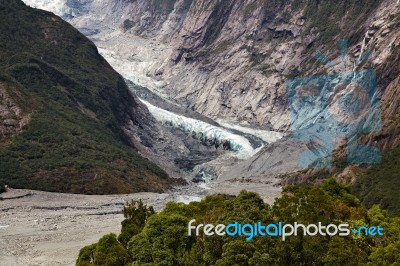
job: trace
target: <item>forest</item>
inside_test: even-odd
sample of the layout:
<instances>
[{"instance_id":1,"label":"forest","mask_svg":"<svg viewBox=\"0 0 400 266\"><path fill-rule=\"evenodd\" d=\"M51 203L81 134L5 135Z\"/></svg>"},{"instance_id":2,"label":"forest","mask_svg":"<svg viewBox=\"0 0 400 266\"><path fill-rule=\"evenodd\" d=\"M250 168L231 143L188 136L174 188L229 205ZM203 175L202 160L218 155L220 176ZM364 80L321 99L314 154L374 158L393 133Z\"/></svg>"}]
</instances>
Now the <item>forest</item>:
<instances>
[{"instance_id":1,"label":"forest","mask_svg":"<svg viewBox=\"0 0 400 266\"><path fill-rule=\"evenodd\" d=\"M320 186L288 186L283 188L282 196L274 201L273 205L266 204L257 193L242 191L238 196L216 195L208 196L201 201L188 204L169 202L161 212L156 213L151 206L147 206L141 201L133 201L126 204L123 210L125 218L122 222L121 234L106 234L96 243L82 248L76 262L77 266L92 265L198 265L214 265L219 266L236 265L247 266L282 265L400 265L400 217L395 217L389 212L375 205L368 209L361 204L359 199L351 194L351 186L338 183L331 177ZM264 223L276 223L280 220L284 223L299 223L308 224L321 222L323 224L337 224L348 223L350 227L369 226L379 226L383 228L383 236L370 236L354 234L347 236L305 236L301 234L289 237L284 241L278 237L256 237L247 242L245 236L223 237L217 235L209 236L202 234L198 236L188 235L188 222L195 218L197 223L224 224L234 222L255 224L260 221Z\"/></svg>"}]
</instances>

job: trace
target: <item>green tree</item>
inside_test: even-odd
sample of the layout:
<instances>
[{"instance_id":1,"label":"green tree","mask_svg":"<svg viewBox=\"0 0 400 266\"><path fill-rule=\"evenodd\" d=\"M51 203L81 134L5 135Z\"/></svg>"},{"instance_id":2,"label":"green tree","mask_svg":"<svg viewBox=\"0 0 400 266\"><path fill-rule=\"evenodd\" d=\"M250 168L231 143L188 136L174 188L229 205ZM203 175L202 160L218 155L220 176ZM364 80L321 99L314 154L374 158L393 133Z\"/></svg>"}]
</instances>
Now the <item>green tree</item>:
<instances>
[{"instance_id":1,"label":"green tree","mask_svg":"<svg viewBox=\"0 0 400 266\"><path fill-rule=\"evenodd\" d=\"M94 253L94 265L103 266L123 266L130 262L130 258L129 254L122 244L118 242L117 238L115 234L109 234L102 237L97 244Z\"/></svg>"},{"instance_id":2,"label":"green tree","mask_svg":"<svg viewBox=\"0 0 400 266\"><path fill-rule=\"evenodd\" d=\"M121 222L122 226L120 236L119 234L118 239L125 247L129 241L132 237L140 232L143 228L149 217L156 213L155 212L152 206L148 207L143 203L141 199L138 201L132 201L126 204L125 205L123 211L125 219Z\"/></svg>"},{"instance_id":3,"label":"green tree","mask_svg":"<svg viewBox=\"0 0 400 266\"><path fill-rule=\"evenodd\" d=\"M368 265L381 266L385 266L389 265L396 266L400 266L400 241L397 241L397 242L389 244L388 246L384 247L379 247L369 256L370 262Z\"/></svg>"},{"instance_id":4,"label":"green tree","mask_svg":"<svg viewBox=\"0 0 400 266\"><path fill-rule=\"evenodd\" d=\"M328 251L323 259L324 265L328 266L345 265L353 266L361 265L365 265L367 262L367 254L362 250L350 239L339 237L333 237L328 246Z\"/></svg>"},{"instance_id":5,"label":"green tree","mask_svg":"<svg viewBox=\"0 0 400 266\"><path fill-rule=\"evenodd\" d=\"M77 266L86 266L90 265L99 266L123 266L132 261L129 254L122 244L118 242L117 238L115 234L111 233L102 237L99 242L85 247L80 250L79 256L76 263Z\"/></svg>"},{"instance_id":6,"label":"green tree","mask_svg":"<svg viewBox=\"0 0 400 266\"><path fill-rule=\"evenodd\" d=\"M243 241L239 239L234 239L236 240L228 241L223 247L223 251L221 259L216 262L215 266L231 266L235 265L240 266L245 266L249 265L249 259L253 257L253 254L255 249L254 245L250 242Z\"/></svg>"},{"instance_id":7,"label":"green tree","mask_svg":"<svg viewBox=\"0 0 400 266\"><path fill-rule=\"evenodd\" d=\"M255 193L243 191L236 197L217 195L207 197L201 201L188 204L169 202L159 214L139 201L127 204L124 209L125 220L123 224L126 240L131 236L127 245L123 245L112 234L104 237L96 244L82 248L76 265L139 265L143 266L158 265L173 266L177 265L192 266L225 266L236 265L240 266L283 265L365 265L399 265L400 241L400 217L391 217L390 213L375 206L367 211L350 192L350 187L339 184L333 179L328 179L322 186L290 186L284 188L281 198L277 199L272 207L267 204ZM362 235L336 236L305 236L301 230L297 236L287 237L284 242L280 237L266 237L256 236L248 242L245 236L223 237L215 235L207 236L202 233L197 236L189 235L187 231L188 222L193 219L197 220L194 224L226 224L236 221L240 223L292 223L312 224L320 222L324 225L348 223L352 229L362 226L380 226L384 228L384 236L371 237Z\"/></svg>"},{"instance_id":8,"label":"green tree","mask_svg":"<svg viewBox=\"0 0 400 266\"><path fill-rule=\"evenodd\" d=\"M97 243L87 246L84 247L80 250L78 258L76 262L76 265L79 266L87 266L94 265L94 252L96 248Z\"/></svg>"},{"instance_id":9,"label":"green tree","mask_svg":"<svg viewBox=\"0 0 400 266\"><path fill-rule=\"evenodd\" d=\"M351 194L351 187L348 185L341 184L337 182L334 178L329 178L321 185L321 189L328 193L331 196L342 201L350 206L360 206L360 201L358 198Z\"/></svg>"},{"instance_id":10,"label":"green tree","mask_svg":"<svg viewBox=\"0 0 400 266\"><path fill-rule=\"evenodd\" d=\"M261 253L257 251L255 252L254 252L253 256L249 261L249 265L252 266L260 266L271 265L273 261L271 257L268 253Z\"/></svg>"},{"instance_id":11,"label":"green tree","mask_svg":"<svg viewBox=\"0 0 400 266\"><path fill-rule=\"evenodd\" d=\"M158 215L151 216L146 225L140 233L132 237L131 241L128 244L128 248L131 255L134 260L141 263L154 263L157 265L178 265L184 254L189 251L194 240L195 239L187 234L187 226L189 219L179 214L162 212Z\"/></svg>"}]
</instances>

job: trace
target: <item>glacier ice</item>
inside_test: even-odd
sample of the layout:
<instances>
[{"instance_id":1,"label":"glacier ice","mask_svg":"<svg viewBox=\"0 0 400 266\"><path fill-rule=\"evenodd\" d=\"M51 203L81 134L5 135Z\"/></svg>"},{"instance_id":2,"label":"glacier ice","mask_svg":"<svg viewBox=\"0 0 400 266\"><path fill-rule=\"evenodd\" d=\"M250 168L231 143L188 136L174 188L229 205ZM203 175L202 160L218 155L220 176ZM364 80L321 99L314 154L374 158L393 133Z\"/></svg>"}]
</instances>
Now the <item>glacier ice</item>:
<instances>
[{"instance_id":1,"label":"glacier ice","mask_svg":"<svg viewBox=\"0 0 400 266\"><path fill-rule=\"evenodd\" d=\"M194 119L173 113L155 106L144 100L140 99L147 107L156 120L164 124L180 129L185 132L190 134L204 142L209 142L213 143L217 146L222 145L235 152L236 157L243 159L249 158L258 152L262 147L254 149L248 139L240 135L234 134L223 128L218 127L199 120Z\"/></svg>"},{"instance_id":2,"label":"glacier ice","mask_svg":"<svg viewBox=\"0 0 400 266\"><path fill-rule=\"evenodd\" d=\"M163 87L166 84L162 81L158 81L146 75L149 69L151 69L156 62L146 58L148 52L141 51L143 58L140 58L138 62L134 62L123 58L119 54L114 51L109 50L101 47L97 47L99 52L115 70L128 80L129 80L136 84L147 88L158 95L166 99L168 95L164 95L159 89ZM136 46L145 45L141 43L137 43Z\"/></svg>"},{"instance_id":3,"label":"glacier ice","mask_svg":"<svg viewBox=\"0 0 400 266\"><path fill-rule=\"evenodd\" d=\"M229 123L219 119L217 119L216 122L224 127L236 130L245 133L255 136L261 139L267 143L272 143L277 141L281 139L285 136L285 134L280 132L257 129L255 129L241 126Z\"/></svg>"},{"instance_id":4,"label":"glacier ice","mask_svg":"<svg viewBox=\"0 0 400 266\"><path fill-rule=\"evenodd\" d=\"M282 137L281 133L265 131L255 130L225 123L222 128L200 121L175 114L152 105L146 101L142 100L156 119L161 122L180 129L183 131L191 134L202 141L212 143L218 146L223 146L233 151L238 158L245 159L249 158L262 149L264 145L254 149L248 139L240 135L231 132L223 127L229 128L248 134L254 135L268 143L274 142ZM155 62L146 60L142 62L133 64L130 60L125 60L119 57L115 52L99 47L99 52L114 68L126 78L134 82L150 89L158 95L164 98L167 98L159 88L163 87L163 83L152 79L146 76L141 74L141 71L137 71L138 68L142 70L146 69ZM29 6L49 11L54 13L62 17L73 17L77 15L81 12L84 5L92 1L88 0L23 0L23 2Z\"/></svg>"},{"instance_id":5,"label":"glacier ice","mask_svg":"<svg viewBox=\"0 0 400 266\"><path fill-rule=\"evenodd\" d=\"M74 12L73 8L69 7L66 0L22 0L25 4L34 8L42 9L48 11L52 12L57 15L62 17L67 15L72 16L74 16Z\"/></svg>"}]
</instances>

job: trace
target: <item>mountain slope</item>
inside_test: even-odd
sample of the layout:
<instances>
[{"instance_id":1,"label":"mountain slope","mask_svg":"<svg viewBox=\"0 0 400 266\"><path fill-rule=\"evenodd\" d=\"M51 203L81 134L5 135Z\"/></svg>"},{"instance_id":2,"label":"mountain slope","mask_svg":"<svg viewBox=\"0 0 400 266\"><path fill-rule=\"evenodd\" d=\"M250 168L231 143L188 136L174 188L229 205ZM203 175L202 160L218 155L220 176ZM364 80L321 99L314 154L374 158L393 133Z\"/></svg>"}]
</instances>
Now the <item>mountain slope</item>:
<instances>
[{"instance_id":1,"label":"mountain slope","mask_svg":"<svg viewBox=\"0 0 400 266\"><path fill-rule=\"evenodd\" d=\"M397 89L385 90L399 75L397 63L399 12L399 1L392 0L348 2L344 1L308 1L252 0L227 2L210 0L192 1L184 0L150 1L143 0L131 1L126 0L112 1L75 0L73 5L67 1L61 1L64 5L53 8L44 1L25 0L28 4L56 11L80 30L91 37L117 70L127 78L131 78L178 103L212 118L263 128L267 127L288 132L290 124L287 106L286 82L288 78L353 70L351 64L360 58L361 54L369 49L373 55L355 69L372 68L378 72L379 89L384 97L389 98L384 94ZM347 58L347 69L341 66L341 52L337 44L340 39L348 39ZM328 70L315 56L320 49L336 66ZM396 112L396 106L391 106L391 112Z\"/></svg>"},{"instance_id":2,"label":"mountain slope","mask_svg":"<svg viewBox=\"0 0 400 266\"><path fill-rule=\"evenodd\" d=\"M130 141L121 127L129 122L137 128L150 127L149 112L130 93L123 80L98 53L95 45L62 19L48 12L36 10L26 6L19 0L0 2L0 15L2 22L0 26L0 131L0 182L14 187L78 193L124 193L142 191L164 191L171 180L166 173L153 163L139 155L130 144Z\"/></svg>"},{"instance_id":3,"label":"mountain slope","mask_svg":"<svg viewBox=\"0 0 400 266\"><path fill-rule=\"evenodd\" d=\"M319 183L322 179L333 175L344 182L357 182L357 193L366 204L378 203L399 213L400 205L396 197L388 196L397 194L398 184L394 179L399 176L396 162L400 141L399 135L400 91L400 2L396 0L330 1L235 0L231 1L200 0L196 1L184 0L152 1L142 0L130 1L126 0L112 1L77 0L72 2L62 1L62 8L54 10L95 41L101 52L121 74L135 82L147 86L155 92L181 105L211 118L255 128L279 130L290 133L290 124L286 83L289 78L372 69L377 74L383 130L358 137L359 143L372 145L382 150L383 162L372 167L360 165L353 169L346 164L346 150L342 147L336 150L337 168L321 171L310 169L295 173L299 153L309 148L309 143L300 143L296 140L286 140L267 146L253 158L222 166L229 169L220 171L219 180L247 178L261 182L268 180L269 176L290 176L281 183ZM305 112L295 118L306 124L317 120L319 112ZM314 56L320 50L336 66L329 69ZM337 44L340 39L348 39L345 63L343 67L340 48ZM30 4L54 11L45 1L24 0ZM372 52L371 56L356 67L352 64L361 59L361 55L368 50Z\"/></svg>"},{"instance_id":4,"label":"mountain slope","mask_svg":"<svg viewBox=\"0 0 400 266\"><path fill-rule=\"evenodd\" d=\"M179 0L157 1L78 1L76 6L70 8L77 15L70 17L70 12L63 14L73 25L89 35L95 40L97 46L114 51L117 56L127 60L137 68L131 75L136 76L149 87L169 94L171 98L179 103L214 119L221 119L264 128L268 127L278 130L287 130L289 126L286 104L286 79L297 75L314 74L323 70L313 56L318 49L335 58L340 54L335 44L341 38L349 39L349 58L353 59L359 56L361 47L356 48L361 41L369 19L381 4L389 1L362 1L362 3L343 1L327 1L323 3L312 1L249 0L243 1L215 1L207 0L195 1ZM146 45L131 40L140 37ZM39 5L36 1L24 0L28 3ZM123 69L117 69L120 73L125 74ZM391 32L386 38L391 38ZM103 12L108 14L102 17Z\"/></svg>"}]
</instances>

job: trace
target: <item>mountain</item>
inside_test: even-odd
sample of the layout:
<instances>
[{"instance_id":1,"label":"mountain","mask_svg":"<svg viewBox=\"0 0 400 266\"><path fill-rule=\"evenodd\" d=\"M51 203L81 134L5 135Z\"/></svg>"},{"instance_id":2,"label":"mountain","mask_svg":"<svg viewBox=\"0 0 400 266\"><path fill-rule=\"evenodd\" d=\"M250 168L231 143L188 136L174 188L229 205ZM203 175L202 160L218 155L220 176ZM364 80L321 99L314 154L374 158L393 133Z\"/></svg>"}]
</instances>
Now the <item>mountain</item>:
<instances>
[{"instance_id":1,"label":"mountain","mask_svg":"<svg viewBox=\"0 0 400 266\"><path fill-rule=\"evenodd\" d=\"M64 192L93 194L122 193L145 191L163 192L176 180L169 177L167 173L149 160L141 156L133 143L133 138L140 140L148 138L150 134L142 133L153 130L157 134L157 129L146 107L131 94L124 80L99 54L95 45L77 30L59 17L49 12L34 9L17 0L9 0L0 3L0 84L0 182L15 188L25 188ZM129 137L127 133L128 126L130 131Z\"/></svg>"},{"instance_id":2,"label":"mountain","mask_svg":"<svg viewBox=\"0 0 400 266\"><path fill-rule=\"evenodd\" d=\"M196 111L215 120L230 121L256 128L268 128L284 132L290 131L286 81L290 78L345 71L374 69L378 76L378 86L381 96L384 128L389 128L387 118L395 116L399 112L395 93L398 89L399 25L399 4L396 0L351 2L345 1L327 1L323 3L312 1L260 1L252 0L231 2L204 0L194 2L186 0L154 1L93 1L89 0L61 1L57 8L53 8L45 1L24 0L29 4L55 11L91 38L103 54L121 74L143 85L183 106ZM343 59L337 42L342 39L347 40L347 68L339 64ZM330 70L314 57L319 50L336 66ZM352 64L368 49L372 52L371 57L360 64L356 69L352 69ZM393 148L399 142L393 139L381 146L386 150ZM313 117L295 119L313 120Z\"/></svg>"},{"instance_id":3,"label":"mountain","mask_svg":"<svg viewBox=\"0 0 400 266\"><path fill-rule=\"evenodd\" d=\"M94 41L100 52L125 78L149 88L152 92L172 102L223 124L230 123L258 130L271 130L290 135L275 143L268 143L253 157L240 160L217 160L197 168L215 172L223 188L233 181L248 180L257 184L274 181L279 176L282 185L296 183L320 183L325 177L334 176L343 182L355 184L355 191L366 204L378 203L399 213L398 183L399 119L400 108L399 104L400 4L397 0L329 1L234 0L230 1L206 0L191 1L187 0L150 1L142 0L95 1L91 0L59 1L56 6L46 1L25 0L29 5L54 11ZM334 160L335 168L326 170L307 169L300 171L296 161L303 150L311 150L315 145L290 138L293 123L301 124L305 128L311 128L320 115L329 109L323 106L321 112L313 112L312 108L297 113L291 118L286 81L295 78L360 71L364 69L373 70L377 77L377 92L382 128L373 132L365 132L366 128L358 128L352 133L359 143L372 145L380 149L383 156L382 163L371 167L363 164L349 165L346 161L346 150L344 146L335 147ZM370 58L363 57L371 51ZM345 125L337 131L346 130Z\"/></svg>"},{"instance_id":4,"label":"mountain","mask_svg":"<svg viewBox=\"0 0 400 266\"><path fill-rule=\"evenodd\" d=\"M290 77L321 73L325 71L324 66L315 59L314 55L319 49L336 63L340 58L340 52L337 46L338 39L348 39L348 60L358 58L363 51L370 48L373 52L373 66L382 64L394 50L398 10L398 1L361 1L363 3L343 1L329 1L322 3L314 1L233 1L229 2L205 0L193 2L186 0L156 1L77 1L72 4L68 1L64 1L65 11L56 10L75 26L94 40L97 46L115 52L114 60L119 57L129 61L135 68L130 76L137 76L143 84L158 91L168 91L171 97L179 103L214 119L220 119L284 131L289 129L289 118L287 114L286 79ZM41 8L51 8L40 1L25 1ZM392 50L381 53L393 42ZM107 56L113 57L106 51L101 51ZM126 70L121 69L120 73L125 74Z\"/></svg>"}]
</instances>

